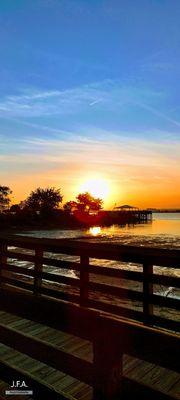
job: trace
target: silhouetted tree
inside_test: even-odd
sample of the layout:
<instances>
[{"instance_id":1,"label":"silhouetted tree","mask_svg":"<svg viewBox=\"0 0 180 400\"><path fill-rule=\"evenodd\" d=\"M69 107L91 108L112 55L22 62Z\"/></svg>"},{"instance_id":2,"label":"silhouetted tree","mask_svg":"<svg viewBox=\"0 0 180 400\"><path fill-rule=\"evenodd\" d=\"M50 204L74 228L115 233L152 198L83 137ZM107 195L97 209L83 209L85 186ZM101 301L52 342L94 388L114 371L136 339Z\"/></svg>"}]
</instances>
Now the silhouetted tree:
<instances>
[{"instance_id":1,"label":"silhouetted tree","mask_svg":"<svg viewBox=\"0 0 180 400\"><path fill-rule=\"evenodd\" d=\"M65 203L63 207L64 211L69 212L69 213L75 210L77 210L77 202L73 201L69 201Z\"/></svg>"},{"instance_id":2,"label":"silhouetted tree","mask_svg":"<svg viewBox=\"0 0 180 400\"><path fill-rule=\"evenodd\" d=\"M87 192L86 192L78 195L76 198L77 201L68 201L68 202L64 204L64 211L70 212L77 211L85 212L89 213L91 211L99 211L102 207L103 202L102 199L96 198L91 195Z\"/></svg>"},{"instance_id":3,"label":"silhouetted tree","mask_svg":"<svg viewBox=\"0 0 180 400\"><path fill-rule=\"evenodd\" d=\"M76 197L77 201L76 203L78 212L79 211L86 212L94 211L98 211L101 209L102 209L103 200L98 198L93 197L90 193L86 192L80 194Z\"/></svg>"},{"instance_id":4,"label":"silhouetted tree","mask_svg":"<svg viewBox=\"0 0 180 400\"><path fill-rule=\"evenodd\" d=\"M7 186L0 186L0 212L1 212L7 208L9 206L10 202L10 197L9 197L12 192L11 189Z\"/></svg>"},{"instance_id":5,"label":"silhouetted tree","mask_svg":"<svg viewBox=\"0 0 180 400\"><path fill-rule=\"evenodd\" d=\"M47 214L51 213L54 209L57 209L59 205L62 201L63 197L61 193L61 189L56 189L53 187L49 188L42 189L44 188L38 188L34 191L31 192L29 196L24 202L24 207L26 210L37 211L35 212L40 212L40 214Z\"/></svg>"},{"instance_id":6,"label":"silhouetted tree","mask_svg":"<svg viewBox=\"0 0 180 400\"><path fill-rule=\"evenodd\" d=\"M10 212L15 213L19 213L21 210L21 208L19 204L13 204L10 208Z\"/></svg>"}]
</instances>

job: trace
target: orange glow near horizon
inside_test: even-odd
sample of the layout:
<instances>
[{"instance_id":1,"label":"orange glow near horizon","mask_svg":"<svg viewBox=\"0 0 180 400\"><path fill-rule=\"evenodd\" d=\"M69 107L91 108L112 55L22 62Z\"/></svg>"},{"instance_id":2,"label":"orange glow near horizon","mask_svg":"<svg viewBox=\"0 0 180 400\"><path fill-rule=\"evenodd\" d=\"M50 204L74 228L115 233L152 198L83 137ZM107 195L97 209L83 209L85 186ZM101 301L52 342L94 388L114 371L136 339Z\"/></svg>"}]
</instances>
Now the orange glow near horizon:
<instances>
[{"instance_id":1,"label":"orange glow near horizon","mask_svg":"<svg viewBox=\"0 0 180 400\"><path fill-rule=\"evenodd\" d=\"M61 188L63 196L63 203L70 200L74 200L78 194L86 191L90 192L93 196L102 198L103 202L103 208L108 209L112 209L116 205L128 204L142 208L154 207L157 208L180 208L179 198L180 200L179 172L178 168L164 168L159 179L155 179L151 168L151 176L144 167L141 171L135 167L126 169L122 167L118 168L109 166L106 174L102 171L97 172L93 170L88 169L88 165L82 164L76 165L71 165L64 169L63 174L59 168L52 170L48 173L29 174L25 171L15 179L13 175L8 181L5 179L1 181L1 184L8 184L12 190L11 203L14 204L26 199L30 192L38 187L44 188L49 187Z\"/></svg>"},{"instance_id":2,"label":"orange glow near horizon","mask_svg":"<svg viewBox=\"0 0 180 400\"><path fill-rule=\"evenodd\" d=\"M63 203L74 200L79 193L90 192L91 196L102 198L104 209L111 209L115 206L127 204L141 208L180 208L180 165L179 160L180 148L177 140L171 143L149 142L146 138L133 140L129 138L116 139L116 135L113 140L85 141L79 139L70 141L60 140L44 140L28 146L25 154L15 154L3 157L0 161L1 168L0 173L1 177L0 184L9 186L13 192L11 198L12 204L25 200L30 193L38 187L45 188L49 187L60 188L63 196ZM39 151L34 151L34 145Z\"/></svg>"},{"instance_id":3,"label":"orange glow near horizon","mask_svg":"<svg viewBox=\"0 0 180 400\"><path fill-rule=\"evenodd\" d=\"M64 180L59 180L59 173L54 173L54 180L50 179L47 177L38 176L26 177L26 179L20 179L16 182L8 182L10 187L13 191L11 198L11 203L14 204L26 199L30 192L38 187L53 187L62 189L63 199L63 203L70 200L75 200L75 197L80 193L87 191L95 197L100 197L103 201L103 208L108 209L112 209L115 204L117 205L128 204L142 208L154 207L157 208L180 208L179 200L180 198L180 189L177 180L171 181L168 186L162 182L159 182L158 186L154 185L150 186L145 184L136 183L136 185L129 182L121 182L121 179L114 181L108 179L97 177L99 178L88 178L85 181L84 175L81 179L79 175L70 179L68 175L64 176ZM2 184L6 184L5 180ZM94 181L96 184L93 186Z\"/></svg>"}]
</instances>

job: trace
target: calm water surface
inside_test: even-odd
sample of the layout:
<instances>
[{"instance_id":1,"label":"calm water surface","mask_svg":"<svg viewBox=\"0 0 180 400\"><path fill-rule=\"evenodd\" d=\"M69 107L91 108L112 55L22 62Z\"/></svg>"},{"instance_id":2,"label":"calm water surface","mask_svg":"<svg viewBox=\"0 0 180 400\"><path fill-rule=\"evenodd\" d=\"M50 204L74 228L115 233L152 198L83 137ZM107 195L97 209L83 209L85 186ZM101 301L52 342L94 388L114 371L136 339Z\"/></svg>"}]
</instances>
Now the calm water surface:
<instances>
[{"instance_id":1,"label":"calm water surface","mask_svg":"<svg viewBox=\"0 0 180 400\"><path fill-rule=\"evenodd\" d=\"M37 237L60 238L89 238L104 241L116 242L124 244L133 244L141 246L150 246L174 248L180 248L180 213L154 213L152 222L141 224L120 226L116 225L109 227L93 227L89 229L61 230L63 229L34 231L26 232L26 235Z\"/></svg>"},{"instance_id":2,"label":"calm water surface","mask_svg":"<svg viewBox=\"0 0 180 400\"><path fill-rule=\"evenodd\" d=\"M24 233L26 235L44 238L81 238L93 241L101 241L127 244L175 249L180 249L180 213L154 213L152 221L148 223L143 224L120 226L115 225L110 227L93 227L89 229L69 230L55 229L57 230L44 230L32 231ZM101 264L105 266L122 268L123 269L141 271L142 266L131 263L122 263L108 260L99 260L91 259L91 264ZM169 288L158 285L154 285L154 293L160 294L166 296L180 298L180 290L176 288ZM180 270L172 268L154 266L154 272L161 274L170 275L180 277ZM162 316L169 314L170 318L174 318L179 321L180 316L177 311L169 310L169 312L163 311L163 307L160 311ZM66 275L76 277L75 272L70 270L54 268L54 272L58 274L60 273ZM59 258L72 261L72 256L55 255ZM133 283L133 289L140 290L142 289L137 284ZM21 265L24 263L27 267L28 262L16 261L16 265ZM44 270L48 272L50 267L44 265ZM48 255L51 257L54 255L50 254ZM123 285L123 279L120 284ZM75 262L76 257L73 257Z\"/></svg>"}]
</instances>

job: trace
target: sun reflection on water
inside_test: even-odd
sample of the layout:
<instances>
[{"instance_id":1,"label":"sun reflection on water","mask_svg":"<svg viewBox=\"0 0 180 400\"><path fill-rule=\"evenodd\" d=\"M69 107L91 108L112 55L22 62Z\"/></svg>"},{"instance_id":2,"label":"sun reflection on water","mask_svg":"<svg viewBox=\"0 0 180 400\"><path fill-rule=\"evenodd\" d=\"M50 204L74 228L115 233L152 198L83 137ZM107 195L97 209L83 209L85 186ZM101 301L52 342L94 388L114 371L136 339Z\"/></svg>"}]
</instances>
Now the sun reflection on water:
<instances>
[{"instance_id":1,"label":"sun reflection on water","mask_svg":"<svg viewBox=\"0 0 180 400\"><path fill-rule=\"evenodd\" d=\"M91 227L89 230L90 234L93 236L98 236L101 232L101 227L99 227L93 226L95 227Z\"/></svg>"}]
</instances>

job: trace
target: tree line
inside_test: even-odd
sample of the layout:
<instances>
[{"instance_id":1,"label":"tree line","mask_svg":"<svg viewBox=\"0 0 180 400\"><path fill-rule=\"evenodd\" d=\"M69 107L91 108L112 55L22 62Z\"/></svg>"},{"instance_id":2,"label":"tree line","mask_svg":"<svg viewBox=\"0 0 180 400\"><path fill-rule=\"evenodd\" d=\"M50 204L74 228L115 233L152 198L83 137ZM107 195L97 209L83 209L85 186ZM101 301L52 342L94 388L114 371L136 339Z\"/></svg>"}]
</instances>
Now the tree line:
<instances>
[{"instance_id":1,"label":"tree line","mask_svg":"<svg viewBox=\"0 0 180 400\"><path fill-rule=\"evenodd\" d=\"M0 186L0 212L3 213L7 212L16 213L25 212L38 213L43 216L50 215L54 210L58 210L62 204L63 198L61 189L52 187L44 188L39 187L30 193L28 197L23 201L19 202L21 203L11 205L11 198L12 190L7 186ZM92 212L96 212L102 209L103 203L102 199L93 197L90 193L86 192L77 195L75 200L66 202L61 208L64 212L69 213L78 212L90 214Z\"/></svg>"}]
</instances>

